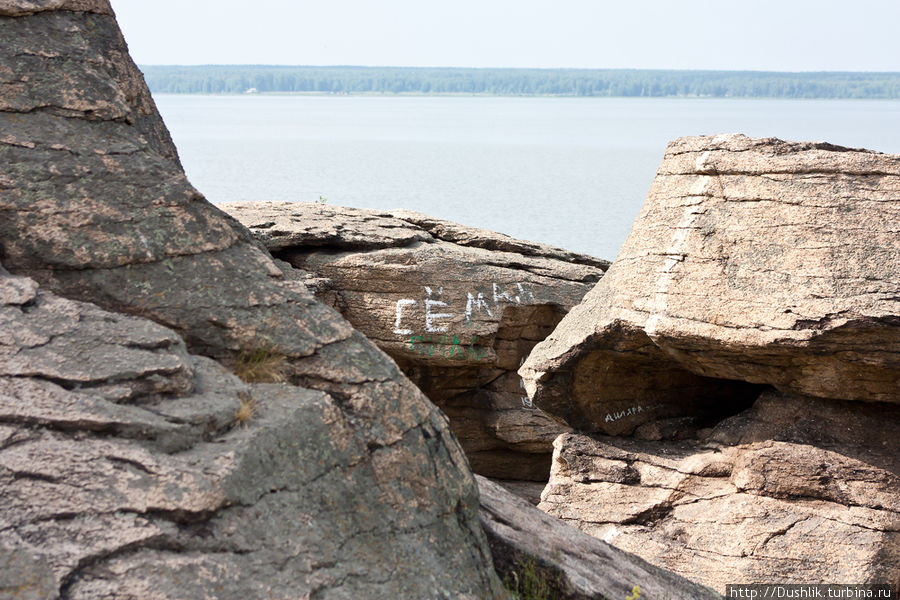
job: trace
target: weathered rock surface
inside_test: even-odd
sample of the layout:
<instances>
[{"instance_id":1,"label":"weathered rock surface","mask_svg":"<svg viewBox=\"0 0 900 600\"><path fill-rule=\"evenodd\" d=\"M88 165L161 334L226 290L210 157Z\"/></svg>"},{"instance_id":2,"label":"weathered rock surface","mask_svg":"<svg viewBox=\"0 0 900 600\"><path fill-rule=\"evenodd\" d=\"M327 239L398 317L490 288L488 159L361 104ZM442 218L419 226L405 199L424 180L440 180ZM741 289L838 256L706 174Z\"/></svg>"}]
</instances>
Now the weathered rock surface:
<instances>
[{"instance_id":1,"label":"weathered rock surface","mask_svg":"<svg viewBox=\"0 0 900 600\"><path fill-rule=\"evenodd\" d=\"M446 441L446 423L436 411L389 446L373 445L370 434L329 394L288 385L244 384L211 359L189 355L177 334L145 319L112 314L86 303L63 299L39 289L32 280L0 273L0 545L0 588L9 598L306 598L492 597L501 592L489 568L490 556L479 529L467 527L467 504L476 502L461 452ZM242 405L255 407L249 419L237 417Z\"/></svg>"},{"instance_id":2,"label":"weathered rock surface","mask_svg":"<svg viewBox=\"0 0 900 600\"><path fill-rule=\"evenodd\" d=\"M243 226L205 201L188 183L140 73L131 61L107 1L0 1L0 257L8 270L37 280L3 277L3 318L14 330L2 329L2 389L0 546L29 552L50 565L63 598L286 597L502 597L478 520L476 484L444 418L381 351L295 281L287 281L271 257ZM254 348L284 359L291 381L309 387L242 385L209 359L187 355L187 350L232 363ZM248 428L229 428L238 406L254 400L260 409Z\"/></svg>"},{"instance_id":3,"label":"weathered rock surface","mask_svg":"<svg viewBox=\"0 0 900 600\"><path fill-rule=\"evenodd\" d=\"M481 520L489 539L497 570L513 589L526 590L532 577L546 581L548 595L542 596L563 600L598 600L633 596L643 598L681 598L697 600L722 598L711 590L647 563L636 556L620 550L540 511L526 501L486 478L477 476L481 500Z\"/></svg>"},{"instance_id":4,"label":"weathered rock surface","mask_svg":"<svg viewBox=\"0 0 900 600\"><path fill-rule=\"evenodd\" d=\"M137 68L132 63L111 12L81 12L64 3L63 8L2 20L3 44L0 52L0 210L0 253L8 270L26 274L66 296L93 302L113 311L143 315L178 331L196 351L224 358L252 345L274 346L293 359L295 374L323 380L318 352L328 346L360 345L349 325L298 286L281 286L282 273L245 229L204 200L186 181L172 144ZM350 365L344 375L363 379Z\"/></svg>"},{"instance_id":5,"label":"weathered rock surface","mask_svg":"<svg viewBox=\"0 0 900 600\"><path fill-rule=\"evenodd\" d=\"M0 7L0 16L7 16L11 17L29 15L46 11L60 10L86 12L109 15L114 13L106 0L5 0Z\"/></svg>"},{"instance_id":6,"label":"weathered rock surface","mask_svg":"<svg viewBox=\"0 0 900 600\"><path fill-rule=\"evenodd\" d=\"M900 402L900 165L900 156L842 148L823 143L801 144L725 135L679 139L671 143L631 235L605 277L533 352L521 371L529 393L537 405L579 429L614 434L629 433L642 423L663 417L696 416L718 408L733 411L757 392L747 384L770 384L784 392L847 400Z\"/></svg>"},{"instance_id":7,"label":"weathered rock surface","mask_svg":"<svg viewBox=\"0 0 900 600\"><path fill-rule=\"evenodd\" d=\"M493 477L547 481L553 439L566 428L529 405L516 371L533 346L550 332L568 309L577 304L602 274L608 263L597 259L405 211L382 212L304 203L250 203L225 204L221 207L247 226L274 254L311 276L318 297L336 307L350 322L395 359L405 373L448 415L454 432L460 440L475 471Z\"/></svg>"},{"instance_id":8,"label":"weathered rock surface","mask_svg":"<svg viewBox=\"0 0 900 600\"><path fill-rule=\"evenodd\" d=\"M543 493L540 508L621 549L722 592L727 583L747 582L900 584L900 443L896 434L900 405L828 400L767 392L749 409L709 430L704 440L658 441L566 434L556 440L551 480Z\"/></svg>"}]
</instances>

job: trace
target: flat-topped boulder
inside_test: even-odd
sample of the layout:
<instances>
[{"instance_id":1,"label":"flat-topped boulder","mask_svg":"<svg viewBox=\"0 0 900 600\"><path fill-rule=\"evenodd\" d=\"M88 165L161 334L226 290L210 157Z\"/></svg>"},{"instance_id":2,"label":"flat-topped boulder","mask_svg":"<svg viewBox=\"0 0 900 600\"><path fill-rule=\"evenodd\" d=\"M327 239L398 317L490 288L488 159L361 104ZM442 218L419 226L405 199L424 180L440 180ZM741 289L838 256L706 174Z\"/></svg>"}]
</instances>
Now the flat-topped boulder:
<instances>
[{"instance_id":1,"label":"flat-topped boulder","mask_svg":"<svg viewBox=\"0 0 900 600\"><path fill-rule=\"evenodd\" d=\"M2 313L10 327L0 329L3 418L0 422L1 546L25 553L52 570L59 595L69 598L328 597L503 597L478 518L477 488L465 459L443 416L386 355L298 281L289 281L270 255L243 226L210 204L188 183L167 132L105 0L0 1L0 259L17 278L4 276ZM244 384L230 376L222 364L260 379L285 379L289 384ZM44 586L47 573L36 568L34 578Z\"/></svg>"},{"instance_id":2,"label":"flat-topped boulder","mask_svg":"<svg viewBox=\"0 0 900 600\"><path fill-rule=\"evenodd\" d=\"M620 549L723 593L730 582L896 584L900 575L900 448L896 434L900 405L828 400L766 392L750 409L724 421L698 439L675 441L652 441L596 435L566 434L556 440L552 473L539 508Z\"/></svg>"},{"instance_id":3,"label":"flat-topped boulder","mask_svg":"<svg viewBox=\"0 0 900 600\"><path fill-rule=\"evenodd\" d=\"M533 352L521 371L535 405L583 430L627 435L644 422L673 417L696 417L739 410L759 392L754 384L769 384L786 393L856 401L900 402L900 182L900 156L843 148L823 143L794 143L732 135L682 138L671 143L627 242L604 278Z\"/></svg>"},{"instance_id":4,"label":"flat-topped boulder","mask_svg":"<svg viewBox=\"0 0 900 600\"><path fill-rule=\"evenodd\" d=\"M274 254L300 271L299 278L311 282L319 298L332 304L352 324L396 360L400 368L446 413L476 472L499 478L547 480L552 440L567 428L535 409L525 395L516 371L535 344L546 337L561 318L604 275L606 261L407 211L384 212L308 203L246 202L220 206L250 229Z\"/></svg>"}]
</instances>

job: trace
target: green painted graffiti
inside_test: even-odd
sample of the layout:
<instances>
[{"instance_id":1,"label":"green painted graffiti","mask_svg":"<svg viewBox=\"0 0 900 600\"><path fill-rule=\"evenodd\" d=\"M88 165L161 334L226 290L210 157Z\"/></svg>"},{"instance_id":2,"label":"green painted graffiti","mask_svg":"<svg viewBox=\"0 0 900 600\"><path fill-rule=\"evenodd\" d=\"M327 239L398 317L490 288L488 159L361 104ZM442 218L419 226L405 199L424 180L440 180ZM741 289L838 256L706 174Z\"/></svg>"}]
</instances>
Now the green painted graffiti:
<instances>
[{"instance_id":1,"label":"green painted graffiti","mask_svg":"<svg viewBox=\"0 0 900 600\"><path fill-rule=\"evenodd\" d=\"M412 335L409 340L410 350L419 354L430 356L435 356L455 360L479 360L487 357L487 348L477 345L477 335L473 335L470 344L463 344L457 335L448 333L437 336L432 334L422 335Z\"/></svg>"}]
</instances>

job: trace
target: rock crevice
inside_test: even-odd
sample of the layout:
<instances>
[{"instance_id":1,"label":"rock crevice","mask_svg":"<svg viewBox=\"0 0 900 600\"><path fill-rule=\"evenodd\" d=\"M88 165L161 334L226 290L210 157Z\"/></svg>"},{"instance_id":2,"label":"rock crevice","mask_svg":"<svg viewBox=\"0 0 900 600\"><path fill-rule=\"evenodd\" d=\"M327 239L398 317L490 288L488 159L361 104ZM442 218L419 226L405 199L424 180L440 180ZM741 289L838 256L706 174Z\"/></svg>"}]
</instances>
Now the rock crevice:
<instances>
[{"instance_id":1,"label":"rock crevice","mask_svg":"<svg viewBox=\"0 0 900 600\"><path fill-rule=\"evenodd\" d=\"M475 471L499 478L545 481L549 470L552 437L567 429L529 404L515 372L535 344L546 337L564 315L604 273L607 262L406 211L381 212L317 204L256 202L227 204L221 207L247 226L285 265L286 279L308 281L319 299L334 306L353 326L377 343L447 416Z\"/></svg>"}]
</instances>

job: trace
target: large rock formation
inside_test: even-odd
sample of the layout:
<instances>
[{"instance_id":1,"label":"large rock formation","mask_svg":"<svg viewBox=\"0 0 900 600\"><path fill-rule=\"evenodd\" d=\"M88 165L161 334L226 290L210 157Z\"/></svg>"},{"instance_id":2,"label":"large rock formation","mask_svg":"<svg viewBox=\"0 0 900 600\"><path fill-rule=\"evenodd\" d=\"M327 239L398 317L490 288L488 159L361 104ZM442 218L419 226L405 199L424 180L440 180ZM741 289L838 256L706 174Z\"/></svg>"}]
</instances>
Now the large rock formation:
<instances>
[{"instance_id":1,"label":"large rock formation","mask_svg":"<svg viewBox=\"0 0 900 600\"><path fill-rule=\"evenodd\" d=\"M641 559L620 550L540 511L526 501L486 478L477 476L481 498L481 519L490 542L498 572L511 588L526 598L553 598L557 600L601 600L605 598L682 598L694 600L714 600L722 597L710 590L650 564Z\"/></svg>"},{"instance_id":2,"label":"large rock formation","mask_svg":"<svg viewBox=\"0 0 900 600\"><path fill-rule=\"evenodd\" d=\"M296 376L324 381L342 379L323 371L321 352L348 355L336 349L352 345L363 360L367 350L349 325L298 286L280 286L281 272L245 228L212 206L190 186L138 70L127 55L124 42L106 3L107 11L81 12L84 3L31 3L51 7L25 16L3 18L3 44L0 55L0 155L4 167L0 177L0 253L9 271L27 273L43 284L70 297L91 300L111 310L139 314L165 324L182 334L192 348L209 355L226 358L252 346L276 347L290 358ZM357 367L345 365L347 378L364 379Z\"/></svg>"},{"instance_id":3,"label":"large rock formation","mask_svg":"<svg viewBox=\"0 0 900 600\"><path fill-rule=\"evenodd\" d=\"M30 580L45 586L49 567L62 596L76 598L302 597L305 590L316 597L501 597L477 514L477 490L465 460L443 417L381 351L295 281L287 283L275 262L242 226L206 202L186 181L171 142L105 0L0 1L0 257L11 272L28 275L57 295L100 305L90 306L36 290L33 280L4 277L2 399L3 547L38 557ZM288 379L305 387L240 384L208 359L187 355L188 350L237 365L247 356L265 355L278 361ZM248 428L228 429L240 404L259 407Z\"/></svg>"},{"instance_id":4,"label":"large rock formation","mask_svg":"<svg viewBox=\"0 0 900 600\"><path fill-rule=\"evenodd\" d=\"M244 384L212 359L190 355L175 332L144 319L120 315L41 291L33 280L0 274L0 544L4 556L38 557L23 577L15 563L1 564L10 589L28 591L27 580L44 587L42 598L231 598L372 597L483 598L500 592L488 568L490 556L477 529L466 526L468 504L475 502L461 453L443 442L447 425L437 413L395 443L399 451L373 445L367 431L329 394L288 385ZM448 519L436 518L436 510L450 510Z\"/></svg>"},{"instance_id":5,"label":"large rock formation","mask_svg":"<svg viewBox=\"0 0 900 600\"><path fill-rule=\"evenodd\" d=\"M562 435L556 442L551 479L542 496L540 508L621 549L723 592L728 583L859 583L900 585L900 443L896 434L900 405L826 400L767 392L748 410L719 424L701 440L665 442L573 434Z\"/></svg>"},{"instance_id":6,"label":"large rock formation","mask_svg":"<svg viewBox=\"0 0 900 600\"><path fill-rule=\"evenodd\" d=\"M405 211L381 212L306 203L249 203L226 204L221 207L248 227L276 257L289 261L315 287L319 298L332 304L355 326L395 359L403 371L446 413L475 471L493 477L547 481L553 438L567 429L530 405L516 371L536 343L546 337L564 315L600 278L608 263L589 257Z\"/></svg>"},{"instance_id":7,"label":"large rock formation","mask_svg":"<svg viewBox=\"0 0 900 600\"><path fill-rule=\"evenodd\" d=\"M670 144L632 233L605 277L565 319L548 339L536 347L521 372L535 404L580 429L615 434L632 432L640 423L665 417L696 416L716 411L735 412L757 393L751 384L770 384L785 392L835 399L900 402L900 161L900 156L819 144L799 144L727 135L678 139Z\"/></svg>"},{"instance_id":8,"label":"large rock formation","mask_svg":"<svg viewBox=\"0 0 900 600\"><path fill-rule=\"evenodd\" d=\"M671 143L629 240L603 279L534 351L520 371L537 405L584 431L631 435L633 439L567 434L555 441L553 472L539 507L623 549L718 589L736 582L846 582L899 584L900 580L900 447L895 434L900 414L900 157L821 144L798 144L730 135L681 139Z\"/></svg>"}]
</instances>

